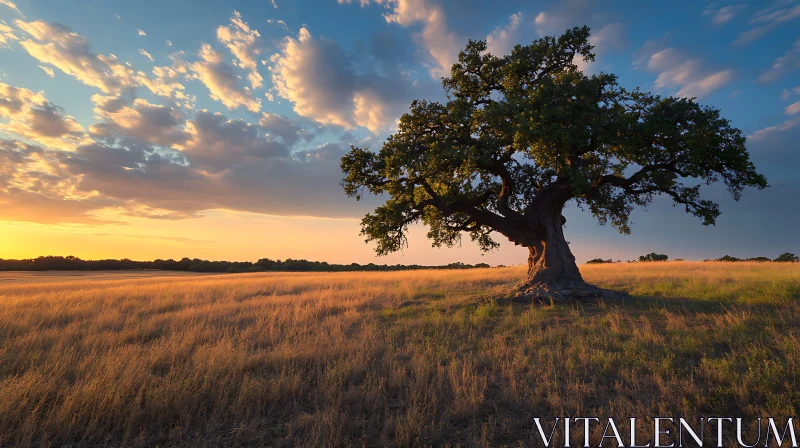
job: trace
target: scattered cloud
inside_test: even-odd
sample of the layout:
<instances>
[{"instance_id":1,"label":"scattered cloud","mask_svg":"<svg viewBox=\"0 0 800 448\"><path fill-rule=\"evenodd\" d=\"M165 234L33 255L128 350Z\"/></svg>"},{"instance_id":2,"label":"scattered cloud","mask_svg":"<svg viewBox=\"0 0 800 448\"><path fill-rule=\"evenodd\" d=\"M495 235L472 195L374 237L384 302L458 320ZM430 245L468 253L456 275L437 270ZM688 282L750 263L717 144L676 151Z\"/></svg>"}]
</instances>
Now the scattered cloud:
<instances>
[{"instance_id":1,"label":"scattered cloud","mask_svg":"<svg viewBox=\"0 0 800 448\"><path fill-rule=\"evenodd\" d=\"M430 70L433 77L438 78L449 74L452 66L456 61L459 52L467 40L459 36L449 28L444 9L432 0L375 0L376 4L382 5L392 11L382 14L386 22L396 24L405 27L421 24L422 32L414 34L414 38L427 53L427 57L433 65ZM361 7L369 5L369 0L359 0ZM350 4L353 0L339 0L338 4Z\"/></svg>"},{"instance_id":2,"label":"scattered cloud","mask_svg":"<svg viewBox=\"0 0 800 448\"><path fill-rule=\"evenodd\" d=\"M275 24L288 31L288 26L285 21L278 19L266 19L267 23L271 24Z\"/></svg>"},{"instance_id":3,"label":"scattered cloud","mask_svg":"<svg viewBox=\"0 0 800 448\"><path fill-rule=\"evenodd\" d=\"M760 76L759 76L758 81L764 83L773 82L789 72L800 68L800 39L798 39L790 49L785 54L774 61L771 67Z\"/></svg>"},{"instance_id":4,"label":"scattered cloud","mask_svg":"<svg viewBox=\"0 0 800 448\"><path fill-rule=\"evenodd\" d=\"M232 66L224 62L221 54L215 50L208 44L204 43L199 54L201 60L190 65L196 79L200 80L209 90L211 98L219 101L230 110L243 107L252 112L258 112L261 106L261 100L254 97L249 88L240 86L236 75Z\"/></svg>"},{"instance_id":5,"label":"scattered cloud","mask_svg":"<svg viewBox=\"0 0 800 448\"><path fill-rule=\"evenodd\" d=\"M135 98L132 90L113 94L97 94L92 97L97 121L86 134L76 121L46 99L42 93L0 84L0 115L5 121L2 130L36 143L36 145L0 137L0 219L50 223L104 224L108 212L130 216L142 216L154 219L183 219L197 217L205 210L223 209L284 215L331 216L360 216L366 206L344 199L335 186L340 178L339 161L346 148L337 144L291 152L290 148L307 145L314 135L304 129L305 120L264 113L256 124L203 110L195 113L152 103L142 98ZM155 67L163 74L154 78L175 78L190 71L186 67Z\"/></svg>"},{"instance_id":6,"label":"scattered cloud","mask_svg":"<svg viewBox=\"0 0 800 448\"><path fill-rule=\"evenodd\" d=\"M281 52L271 57L271 71L275 94L293 102L295 113L321 123L350 128L361 125L373 132L377 132L393 124L398 116L407 108L412 92L413 81L405 74L397 73L381 76L375 73L363 73L356 70L356 64L337 43L323 38L314 39L306 29L302 28L297 38L287 37L283 43Z\"/></svg>"},{"instance_id":7,"label":"scattered cloud","mask_svg":"<svg viewBox=\"0 0 800 448\"><path fill-rule=\"evenodd\" d=\"M658 75L653 86L658 89L677 89L676 95L682 97L702 97L707 95L729 83L734 77L734 72L730 70L715 70L708 67L701 58L694 58L679 50L671 47L659 49L664 41L648 41L637 54L638 58L633 65L638 68L643 68Z\"/></svg>"},{"instance_id":8,"label":"scattered cloud","mask_svg":"<svg viewBox=\"0 0 800 448\"><path fill-rule=\"evenodd\" d=\"M590 36L589 41L595 48L594 50L596 54L602 54L608 51L620 49L624 44L624 26L619 22L611 22L601 27Z\"/></svg>"},{"instance_id":9,"label":"scattered cloud","mask_svg":"<svg viewBox=\"0 0 800 448\"><path fill-rule=\"evenodd\" d=\"M800 86L799 86L789 90L791 89L783 89L782 92L781 96L781 100L785 101L789 100L793 93L795 95L800 95Z\"/></svg>"},{"instance_id":10,"label":"scattered cloud","mask_svg":"<svg viewBox=\"0 0 800 448\"><path fill-rule=\"evenodd\" d=\"M231 21L231 25L227 26L220 26L217 30L217 40L229 49L236 59L236 65L249 72L248 78L253 89L263 86L263 79L257 69L259 56L261 52L261 41L259 32L250 28L247 23L243 21L242 17L238 11L234 11Z\"/></svg>"},{"instance_id":11,"label":"scattered cloud","mask_svg":"<svg viewBox=\"0 0 800 448\"><path fill-rule=\"evenodd\" d=\"M355 217L363 214L367 205L348 200L335 186L340 179L339 161L345 150L338 144L325 146L285 157L245 157L222 171L208 172L164 156L157 152L98 146L80 148L73 153L64 156L61 162L68 169L70 177L81 177L77 187L80 193L91 191L131 213L146 213L149 218L182 219L200 216L204 210L221 209L291 216ZM107 153L108 157L100 159L95 156L95 151ZM237 156L243 154L244 147L234 147ZM222 136L221 143L230 144L228 136ZM231 147L222 147L220 151L230 151ZM198 153L186 157L198 159ZM213 147L206 149L213 156Z\"/></svg>"},{"instance_id":12,"label":"scattered cloud","mask_svg":"<svg viewBox=\"0 0 800 448\"><path fill-rule=\"evenodd\" d=\"M3 205L0 209L0 219L26 222L53 223L104 224L108 223L91 215L91 211L114 205L116 201L105 197L77 192L76 180L59 160L61 152L23 143L18 141L0 138L0 201Z\"/></svg>"},{"instance_id":13,"label":"scattered cloud","mask_svg":"<svg viewBox=\"0 0 800 448\"><path fill-rule=\"evenodd\" d=\"M8 119L8 123L0 123L0 131L8 132L41 144L61 149L70 149L76 145L87 141L88 138L82 126L71 116L64 113L63 109L48 101L45 97L43 92L36 93L24 88L19 88L0 82L0 117Z\"/></svg>"},{"instance_id":14,"label":"scattered cloud","mask_svg":"<svg viewBox=\"0 0 800 448\"><path fill-rule=\"evenodd\" d=\"M149 59L152 63L154 60L154 59L150 53L143 49L139 49L138 52L142 55Z\"/></svg>"},{"instance_id":15,"label":"scattered cloud","mask_svg":"<svg viewBox=\"0 0 800 448\"><path fill-rule=\"evenodd\" d=\"M166 66L158 66L153 68L151 77L146 76L144 72L137 72L137 78L140 83L147 88L154 94L166 98L171 98L184 107L189 109L193 108L195 97L185 93L185 87L179 80L186 75L172 67Z\"/></svg>"},{"instance_id":16,"label":"scattered cloud","mask_svg":"<svg viewBox=\"0 0 800 448\"><path fill-rule=\"evenodd\" d=\"M738 45L749 43L759 39L784 24L796 20L800 15L800 3L791 7L792 0L776 0L768 7L760 10L753 14L748 22L752 28L739 34L733 44Z\"/></svg>"},{"instance_id":17,"label":"scattered cloud","mask_svg":"<svg viewBox=\"0 0 800 448\"><path fill-rule=\"evenodd\" d=\"M600 28L596 32L592 32L589 38L589 42L594 46L593 52L597 58L607 53L621 49L624 45L624 28L621 22L613 22L605 25ZM575 56L573 61L579 70L586 72L590 71L592 65L596 63L586 61L580 56Z\"/></svg>"},{"instance_id":18,"label":"scattered cloud","mask_svg":"<svg viewBox=\"0 0 800 448\"><path fill-rule=\"evenodd\" d=\"M18 31L0 20L0 45L21 39L20 46L40 62L39 68L52 77L56 68L101 92L92 96L96 122L85 130L73 117L46 99L43 93L0 84L0 129L20 139L0 138L0 219L101 224L103 210L159 219L184 219L200 216L205 210L224 209L285 215L360 216L370 205L347 200L336 187L341 177L339 162L348 142L364 137L355 132L333 137L338 143L312 147L311 143L343 128L363 127L375 134L391 129L412 98L431 97L426 89L439 91L434 82L415 80L413 49L395 26L374 33L359 47L345 49L334 40L312 35L306 28L278 43L276 55L265 55L268 42L234 10L229 22L215 29L217 42L202 45L197 58L178 52L170 56L172 63L139 72L113 55L94 54L87 39L62 24L17 20ZM530 35L560 34L566 27L587 23L594 25L591 40L598 54L624 46L624 26L606 13L593 11L588 0L569 0L541 13L515 12L487 34L488 50L501 56ZM465 40L455 29L455 13L438 0L372 0L385 9L384 21L409 29L433 77L447 74ZM711 67L702 59L664 44L644 51L639 67L655 74L655 86L683 96L704 96L730 85L734 71ZM211 96L231 111L241 107L251 112L250 122L206 110L194 111L194 98L183 83L196 79L207 87ZM786 122L753 132L751 141L764 141L800 127L800 104L788 89L782 96ZM794 18L794 3L784 1L751 16L751 33L764 33ZM799 64L800 41L759 78L764 82L780 78ZM711 5L703 14L717 26L742 18L746 11L742 5ZM291 101L298 118L261 111L262 99ZM274 87L260 96L264 81L258 67L265 64ZM286 22L270 18L267 22L288 30ZM147 99L137 97L137 87L146 89ZM152 54L139 48L139 53L154 62ZM17 7L8 0L0 0L1 5ZM316 131L320 123L331 127ZM363 8L371 1L358 0Z\"/></svg>"},{"instance_id":19,"label":"scattered cloud","mask_svg":"<svg viewBox=\"0 0 800 448\"><path fill-rule=\"evenodd\" d=\"M5 205L0 210L0 219L52 223L74 223L103 224L98 217L105 210L112 210L128 216L141 216L153 219L183 219L199 217L204 210L221 209L290 216L359 217L369 205L347 200L335 187L341 175L338 164L345 151L340 145L328 145L299 153L295 156L265 158L237 165L214 174L204 172L148 149L115 147L97 143L80 147L70 153L58 152L39 147L17 149L8 156L2 145L12 146L18 142L0 140L0 157L14 157L14 164L6 163L11 171L8 176L0 176L0 201ZM50 175L42 180L44 171ZM65 188L71 192L64 196Z\"/></svg>"},{"instance_id":20,"label":"scattered cloud","mask_svg":"<svg viewBox=\"0 0 800 448\"><path fill-rule=\"evenodd\" d=\"M524 19L524 15L521 11L510 16L508 24L504 26L499 26L493 30L486 39L488 53L496 56L501 57L509 53L513 46L519 42L519 31Z\"/></svg>"},{"instance_id":21,"label":"scattered cloud","mask_svg":"<svg viewBox=\"0 0 800 448\"><path fill-rule=\"evenodd\" d=\"M800 125L800 117L796 117L785 121L778 125L768 127L757 131L750 135L748 138L753 141L761 141L769 139L777 135Z\"/></svg>"},{"instance_id":22,"label":"scattered cloud","mask_svg":"<svg viewBox=\"0 0 800 448\"><path fill-rule=\"evenodd\" d=\"M313 138L313 134L301 127L298 121L282 115L275 114L264 112L258 123L266 132L279 138L290 147L301 141L309 141Z\"/></svg>"},{"instance_id":23,"label":"scattered cloud","mask_svg":"<svg viewBox=\"0 0 800 448\"><path fill-rule=\"evenodd\" d=\"M136 83L133 70L128 66L119 62L114 55L105 56L93 53L86 38L72 31L69 27L56 23L50 23L39 20L30 22L17 20L15 25L28 34L33 38L20 41L20 45L32 56L41 62L57 68L87 85L98 88L105 93L115 93L124 88L135 87Z\"/></svg>"},{"instance_id":24,"label":"scattered cloud","mask_svg":"<svg viewBox=\"0 0 800 448\"><path fill-rule=\"evenodd\" d=\"M14 11L21 16L25 17L24 16L20 10L18 8L15 3L9 0L0 0L0 5L2 5Z\"/></svg>"},{"instance_id":25,"label":"scattered cloud","mask_svg":"<svg viewBox=\"0 0 800 448\"><path fill-rule=\"evenodd\" d=\"M173 44L169 39L165 39L165 44L166 42L167 46L173 46Z\"/></svg>"},{"instance_id":26,"label":"scattered cloud","mask_svg":"<svg viewBox=\"0 0 800 448\"><path fill-rule=\"evenodd\" d=\"M274 9L277 9L278 7L276 0L271 0L271 3Z\"/></svg>"},{"instance_id":27,"label":"scattered cloud","mask_svg":"<svg viewBox=\"0 0 800 448\"><path fill-rule=\"evenodd\" d=\"M55 74L53 69L49 67L40 65L37 66L44 71L49 77L54 78Z\"/></svg>"},{"instance_id":28,"label":"scattered cloud","mask_svg":"<svg viewBox=\"0 0 800 448\"><path fill-rule=\"evenodd\" d=\"M0 20L0 47L6 46L12 41L17 41L18 38L11 27L4 21Z\"/></svg>"},{"instance_id":29,"label":"scattered cloud","mask_svg":"<svg viewBox=\"0 0 800 448\"><path fill-rule=\"evenodd\" d=\"M734 19L740 12L746 8L746 5L738 4L740 5L730 5L721 7L717 4L711 4L704 9L703 15L711 17L713 24L718 25L724 24Z\"/></svg>"},{"instance_id":30,"label":"scattered cloud","mask_svg":"<svg viewBox=\"0 0 800 448\"><path fill-rule=\"evenodd\" d=\"M188 159L191 166L199 168L210 173L218 173L237 165L249 163L256 163L260 160L274 158L286 158L289 154L288 146L274 139L264 135L263 128L240 119L228 119L221 114L204 110L198 112L193 120L188 122L186 127L189 138L186 142L174 146Z\"/></svg>"},{"instance_id":31,"label":"scattered cloud","mask_svg":"<svg viewBox=\"0 0 800 448\"><path fill-rule=\"evenodd\" d=\"M184 116L180 110L170 107L152 104L145 99L137 98L128 106L126 98L95 95L91 98L95 105L94 111L97 119L101 121L91 126L89 130L93 136L114 139L118 136L130 137L138 141L167 147L185 142L190 135L183 130Z\"/></svg>"},{"instance_id":32,"label":"scattered cloud","mask_svg":"<svg viewBox=\"0 0 800 448\"><path fill-rule=\"evenodd\" d=\"M601 26L608 22L606 14L598 14L595 5L589 0L564 0L553 4L552 8L548 11L543 11L536 15L533 24L535 29L539 36L554 35L559 35L563 33L565 29L588 24L594 28Z\"/></svg>"},{"instance_id":33,"label":"scattered cloud","mask_svg":"<svg viewBox=\"0 0 800 448\"><path fill-rule=\"evenodd\" d=\"M800 113L800 101L798 101L790 105L785 108L785 113L788 115L794 115Z\"/></svg>"},{"instance_id":34,"label":"scattered cloud","mask_svg":"<svg viewBox=\"0 0 800 448\"><path fill-rule=\"evenodd\" d=\"M607 13L597 12L595 4L587 0L567 0L556 3L550 11L543 11L536 15L533 21L533 25L539 37L561 35L567 28L589 24L592 30L589 41L595 47L593 51L597 58L595 64L599 62L600 56L621 49L624 45L624 27L621 22L613 21ZM573 61L581 71L588 72L593 64L584 61L582 57L576 57Z\"/></svg>"}]
</instances>

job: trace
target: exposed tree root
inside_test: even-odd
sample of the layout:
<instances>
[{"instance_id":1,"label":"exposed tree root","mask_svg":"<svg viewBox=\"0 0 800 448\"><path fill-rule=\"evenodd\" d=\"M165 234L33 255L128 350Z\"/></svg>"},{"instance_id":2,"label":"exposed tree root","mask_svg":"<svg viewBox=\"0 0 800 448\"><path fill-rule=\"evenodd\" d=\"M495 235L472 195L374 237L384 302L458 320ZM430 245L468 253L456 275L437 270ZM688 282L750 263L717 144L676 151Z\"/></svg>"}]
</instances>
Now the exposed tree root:
<instances>
[{"instance_id":1,"label":"exposed tree root","mask_svg":"<svg viewBox=\"0 0 800 448\"><path fill-rule=\"evenodd\" d=\"M532 285L524 284L514 290L511 300L517 303L559 304L578 303L598 303L607 300L620 300L628 296L626 292L602 289L579 280L571 280L547 284L541 283Z\"/></svg>"}]
</instances>

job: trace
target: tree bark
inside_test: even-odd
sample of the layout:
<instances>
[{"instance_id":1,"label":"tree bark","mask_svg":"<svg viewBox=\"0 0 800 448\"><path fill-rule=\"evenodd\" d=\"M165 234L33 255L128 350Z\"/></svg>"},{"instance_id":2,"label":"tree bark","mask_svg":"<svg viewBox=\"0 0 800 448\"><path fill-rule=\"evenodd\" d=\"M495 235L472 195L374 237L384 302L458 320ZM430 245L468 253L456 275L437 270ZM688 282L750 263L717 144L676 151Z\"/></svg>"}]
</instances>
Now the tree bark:
<instances>
[{"instance_id":1,"label":"tree bark","mask_svg":"<svg viewBox=\"0 0 800 448\"><path fill-rule=\"evenodd\" d=\"M575 259L563 234L563 225L565 221L560 212L540 215L537 219L538 226L542 233L536 240L540 242L529 247L528 272L524 287L528 288L535 287L544 287L551 288L555 286L561 287L572 284L583 284L583 280L576 264Z\"/></svg>"}]
</instances>

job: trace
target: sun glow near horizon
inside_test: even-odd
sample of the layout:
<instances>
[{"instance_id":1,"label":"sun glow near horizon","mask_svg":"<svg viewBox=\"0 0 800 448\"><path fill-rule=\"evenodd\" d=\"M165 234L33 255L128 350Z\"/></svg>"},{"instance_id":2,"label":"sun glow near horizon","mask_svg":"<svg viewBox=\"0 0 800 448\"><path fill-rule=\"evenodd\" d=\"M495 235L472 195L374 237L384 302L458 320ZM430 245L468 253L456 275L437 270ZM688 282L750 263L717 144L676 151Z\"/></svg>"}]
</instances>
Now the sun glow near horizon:
<instances>
[{"instance_id":1,"label":"sun glow near horizon","mask_svg":"<svg viewBox=\"0 0 800 448\"><path fill-rule=\"evenodd\" d=\"M365 244L359 233L359 220L344 218L289 217L263 215L222 210L213 210L196 219L170 221L127 217L122 224L107 224L101 227L82 225L59 225L0 221L0 258L32 258L44 255L72 255L85 259L124 258L139 260L194 258L235 261L255 261L261 258L285 259L290 258L348 264L352 262L386 264L447 264L457 261L466 263L515 264L525 262L526 251L513 247L483 255L467 240L461 248L443 249L432 248L424 234L425 228L413 228L408 250L385 257L376 257L371 245Z\"/></svg>"}]
</instances>

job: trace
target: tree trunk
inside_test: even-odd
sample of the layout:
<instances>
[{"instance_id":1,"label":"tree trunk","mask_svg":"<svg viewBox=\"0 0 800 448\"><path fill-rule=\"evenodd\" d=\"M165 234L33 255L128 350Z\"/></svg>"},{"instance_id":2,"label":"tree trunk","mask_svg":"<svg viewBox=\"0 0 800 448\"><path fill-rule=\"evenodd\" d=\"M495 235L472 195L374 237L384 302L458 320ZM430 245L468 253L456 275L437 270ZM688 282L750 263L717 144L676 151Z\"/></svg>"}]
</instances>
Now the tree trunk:
<instances>
[{"instance_id":1,"label":"tree trunk","mask_svg":"<svg viewBox=\"0 0 800 448\"><path fill-rule=\"evenodd\" d=\"M583 280L563 233L563 224L565 220L560 213L543 215L537 220L543 233L538 237L539 243L529 247L528 274L524 286L528 288L535 287L545 287L549 289L575 284L583 284Z\"/></svg>"},{"instance_id":2,"label":"tree trunk","mask_svg":"<svg viewBox=\"0 0 800 448\"><path fill-rule=\"evenodd\" d=\"M525 303L532 301L540 303L564 303L594 301L623 298L625 294L595 287L584 282L563 233L563 225L565 221L559 210L558 212L541 213L535 220L535 226L530 237L525 239L529 248L528 274L524 283L519 287L515 301Z\"/></svg>"}]
</instances>

